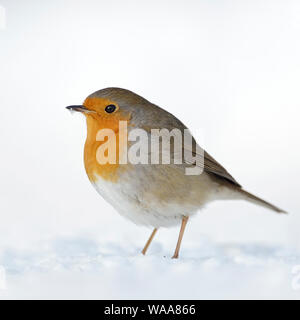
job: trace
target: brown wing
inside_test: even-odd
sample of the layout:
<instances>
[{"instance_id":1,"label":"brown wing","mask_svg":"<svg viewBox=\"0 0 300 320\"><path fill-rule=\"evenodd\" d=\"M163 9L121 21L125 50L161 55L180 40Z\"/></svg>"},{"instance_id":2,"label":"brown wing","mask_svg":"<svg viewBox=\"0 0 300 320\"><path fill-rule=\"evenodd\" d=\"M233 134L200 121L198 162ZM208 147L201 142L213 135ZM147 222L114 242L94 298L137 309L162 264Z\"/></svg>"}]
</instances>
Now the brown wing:
<instances>
[{"instance_id":1,"label":"brown wing","mask_svg":"<svg viewBox=\"0 0 300 320\"><path fill-rule=\"evenodd\" d=\"M151 110L147 104L147 107L141 105L140 109L143 113L143 128L147 130L150 134L152 128L160 129L165 128L170 131L175 128L180 130L184 135L184 132L187 128L183 123L174 116L165 110L155 105L151 104ZM194 157L199 157L197 162L199 167L203 168L204 171L213 175L217 178L224 180L228 182L237 187L241 187L241 185L227 172L225 168L220 165L217 161L201 148L201 152L196 152L199 147L199 145L196 149L196 142L189 130L188 132L191 136L192 140L192 146L187 146L183 145L182 148L189 151L190 148L192 150L188 153ZM195 159L182 159L184 163L191 165L195 164ZM173 153L172 158L174 159L183 155L177 155ZM172 141L171 142L171 148L173 148Z\"/></svg>"},{"instance_id":2,"label":"brown wing","mask_svg":"<svg viewBox=\"0 0 300 320\"><path fill-rule=\"evenodd\" d=\"M204 152L204 169L205 171L213 174L230 182L236 186L239 187L241 187L241 185L228 173L226 169L222 166L212 157L205 151Z\"/></svg>"},{"instance_id":3,"label":"brown wing","mask_svg":"<svg viewBox=\"0 0 300 320\"><path fill-rule=\"evenodd\" d=\"M206 172L212 174L218 178L221 179L225 180L235 186L240 188L241 186L227 171L224 167L220 165L217 161L204 150L200 147L197 144L197 150L196 147L196 143L194 139L193 140L192 152L193 158L198 158L196 162L198 164L195 164L195 160L193 159L188 159L186 158L184 159L185 163L193 164L197 165L202 168ZM187 151L189 147L183 146ZM198 150L199 152L196 151ZM204 161L203 159L204 156Z\"/></svg>"},{"instance_id":4,"label":"brown wing","mask_svg":"<svg viewBox=\"0 0 300 320\"><path fill-rule=\"evenodd\" d=\"M220 179L225 180L233 185L237 187L241 187L241 185L228 173L226 169L222 166L212 157L196 143L195 139L188 133L192 142L192 145L186 144L182 144L182 151L184 152L175 153L174 142L176 141L173 139L170 140L170 148L165 151L170 152L171 150L171 157L175 162L175 159L180 160L176 163L183 163L180 165L196 165L201 168L206 172L211 174ZM160 132L160 136L164 136L164 132ZM162 151L160 148L160 154Z\"/></svg>"},{"instance_id":5,"label":"brown wing","mask_svg":"<svg viewBox=\"0 0 300 320\"><path fill-rule=\"evenodd\" d=\"M240 188L241 186L227 171L223 166L222 166L211 156L202 148L199 146L190 132L191 131L186 131L188 132L184 133L190 135L190 140L191 138L192 145L187 144L183 144L183 151L191 151L185 155L184 162L190 164L198 165L200 167L206 172L212 174L217 178L225 180L235 186ZM193 155L193 159L189 159L185 156L189 154ZM195 157L196 159L196 164L195 161Z\"/></svg>"}]
</instances>

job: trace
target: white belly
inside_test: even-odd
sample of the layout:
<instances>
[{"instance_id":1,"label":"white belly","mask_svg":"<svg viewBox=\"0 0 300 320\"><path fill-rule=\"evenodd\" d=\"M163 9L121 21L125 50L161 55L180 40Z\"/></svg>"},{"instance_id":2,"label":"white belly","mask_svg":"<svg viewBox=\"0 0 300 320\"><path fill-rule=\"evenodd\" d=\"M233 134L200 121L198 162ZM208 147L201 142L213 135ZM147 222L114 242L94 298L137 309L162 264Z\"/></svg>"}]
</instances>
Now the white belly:
<instances>
[{"instance_id":1,"label":"white belly","mask_svg":"<svg viewBox=\"0 0 300 320\"><path fill-rule=\"evenodd\" d=\"M190 205L181 205L170 202L162 204L160 201L153 198L150 200L145 198L143 190L133 182L125 179L116 183L105 180L101 177L99 175L93 184L100 195L107 201L123 216L127 218L136 224L155 227L168 227L180 224L183 216L186 215L190 216L195 213L198 208Z\"/></svg>"}]
</instances>

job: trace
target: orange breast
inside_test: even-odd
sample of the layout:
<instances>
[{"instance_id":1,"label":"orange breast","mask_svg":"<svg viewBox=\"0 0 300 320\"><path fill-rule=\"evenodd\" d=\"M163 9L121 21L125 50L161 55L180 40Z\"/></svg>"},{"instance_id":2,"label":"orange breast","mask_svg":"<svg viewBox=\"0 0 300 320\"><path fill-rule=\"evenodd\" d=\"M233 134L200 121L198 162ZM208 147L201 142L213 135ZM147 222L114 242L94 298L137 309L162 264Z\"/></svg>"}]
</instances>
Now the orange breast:
<instances>
[{"instance_id":1,"label":"orange breast","mask_svg":"<svg viewBox=\"0 0 300 320\"><path fill-rule=\"evenodd\" d=\"M99 119L97 116L91 115L87 115L87 138L85 143L84 154L84 158L85 168L88 176L91 181L95 181L97 176L99 176L106 180L117 182L120 174L122 170L126 170L126 164L119 164L119 156L126 150L127 144L127 132L119 130L119 119L113 118L114 119L104 118ZM108 146L112 140L107 138L103 141L97 141L97 135L101 129L111 129L115 134L115 144L113 144L113 148L110 150L114 149L116 162L112 164L113 163L100 164L97 158L97 151L102 144L106 142Z\"/></svg>"}]
</instances>

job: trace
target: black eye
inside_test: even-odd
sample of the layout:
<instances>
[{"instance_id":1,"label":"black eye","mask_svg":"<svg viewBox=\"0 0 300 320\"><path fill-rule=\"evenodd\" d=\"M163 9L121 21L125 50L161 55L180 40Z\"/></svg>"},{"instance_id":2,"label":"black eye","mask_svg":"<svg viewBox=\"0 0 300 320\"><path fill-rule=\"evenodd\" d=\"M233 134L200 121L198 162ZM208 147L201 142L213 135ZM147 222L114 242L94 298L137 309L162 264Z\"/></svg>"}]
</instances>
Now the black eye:
<instances>
[{"instance_id":1,"label":"black eye","mask_svg":"<svg viewBox=\"0 0 300 320\"><path fill-rule=\"evenodd\" d=\"M116 110L116 106L111 104L111 105L106 106L105 111L108 113L112 113Z\"/></svg>"}]
</instances>

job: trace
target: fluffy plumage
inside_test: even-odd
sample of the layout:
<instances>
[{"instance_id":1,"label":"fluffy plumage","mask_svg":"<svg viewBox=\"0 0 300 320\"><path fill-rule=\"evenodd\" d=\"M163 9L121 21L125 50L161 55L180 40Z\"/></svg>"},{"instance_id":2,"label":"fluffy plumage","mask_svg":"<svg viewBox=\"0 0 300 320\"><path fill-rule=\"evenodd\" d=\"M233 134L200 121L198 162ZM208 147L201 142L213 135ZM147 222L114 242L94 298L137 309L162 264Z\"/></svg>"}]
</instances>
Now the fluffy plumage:
<instances>
[{"instance_id":1,"label":"fluffy plumage","mask_svg":"<svg viewBox=\"0 0 300 320\"><path fill-rule=\"evenodd\" d=\"M187 216L192 215L209 202L220 199L243 199L265 207L280 213L284 211L242 189L240 184L212 157L205 151L196 153L196 143L194 140L192 155L201 158L199 162L203 167L203 173L198 176L185 175L184 169L189 165L194 165L192 161L178 165L134 165L129 164L117 167L115 174L119 177L114 181L105 178L98 173L105 169L100 166L92 179L97 191L114 206L118 212L138 224L150 225L156 227L173 225L180 222L183 215ZM171 130L175 128L181 131L187 129L185 125L173 115L136 94L128 90L117 88L108 88L98 91L89 96L87 100L94 99L108 103L115 103L123 113L123 118L129 120L129 128L142 128L150 134L151 129L160 129L164 128ZM87 164L90 157L96 156L87 152L95 147L93 132L88 135L87 141L93 141L85 147L85 160ZM88 121L88 131L92 121L97 128L96 122L102 122L90 114L86 114ZM89 171L88 165L86 165L87 171ZM175 156L173 152L173 161Z\"/></svg>"},{"instance_id":2,"label":"fluffy plumage","mask_svg":"<svg viewBox=\"0 0 300 320\"><path fill-rule=\"evenodd\" d=\"M87 124L87 135L84 151L84 161L87 174L91 182L102 197L108 201L119 213L135 223L155 228L141 253L145 254L156 232L158 227L168 227L182 223L176 248L173 258L178 258L182 237L189 217L194 214L209 202L221 199L243 199L265 207L279 213L285 213L281 209L245 191L229 172L204 150L200 148L184 124L173 115L136 94L128 90L117 88L105 88L90 95L81 106L71 106L67 109L81 112L86 116ZM144 138L140 138L139 144L145 148L139 149L144 159L148 160L148 164L134 164L130 161L125 164L118 160L123 158L129 148L136 145L127 140L134 129L143 129ZM170 147L162 144L158 152L149 147L151 141L175 131L175 137L170 140ZM116 163L109 163L99 161L99 150L105 150L105 147L113 147ZM98 133L107 129L113 135L113 139L100 139ZM200 169L201 175L187 175L185 170ZM170 157L170 164L163 164L162 160L165 150ZM159 153L160 164L151 163L151 156ZM181 136L181 144L175 146L176 135ZM127 128L120 127L120 122L127 124ZM186 135L191 144L184 143ZM153 132L153 128L160 131Z\"/></svg>"}]
</instances>

